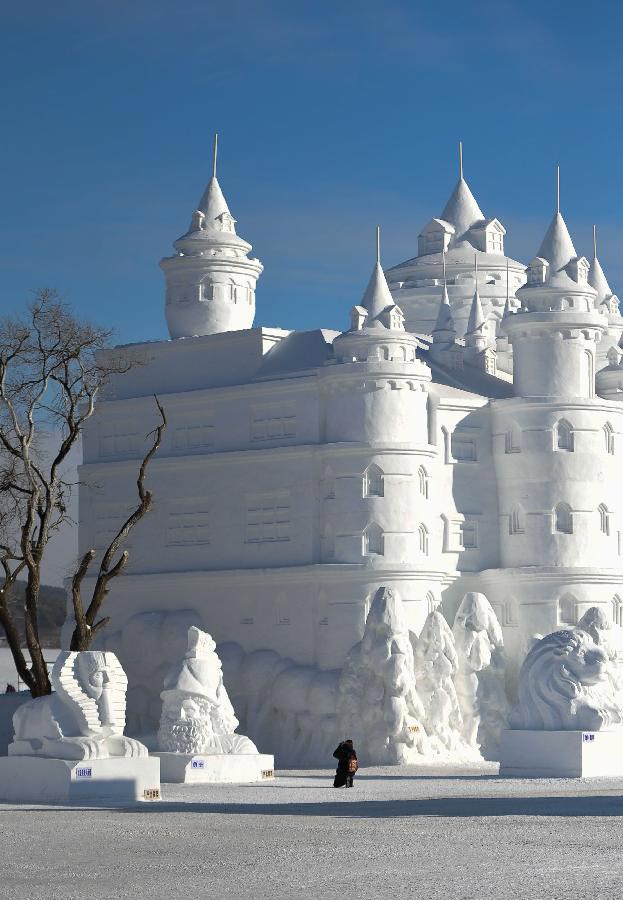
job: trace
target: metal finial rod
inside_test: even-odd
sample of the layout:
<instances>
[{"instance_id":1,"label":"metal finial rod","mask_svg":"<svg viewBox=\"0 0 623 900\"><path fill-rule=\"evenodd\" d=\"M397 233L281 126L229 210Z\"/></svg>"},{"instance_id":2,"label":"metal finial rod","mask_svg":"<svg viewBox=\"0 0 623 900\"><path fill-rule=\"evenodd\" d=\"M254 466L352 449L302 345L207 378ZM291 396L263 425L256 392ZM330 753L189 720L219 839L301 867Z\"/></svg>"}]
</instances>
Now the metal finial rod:
<instances>
[{"instance_id":1,"label":"metal finial rod","mask_svg":"<svg viewBox=\"0 0 623 900\"><path fill-rule=\"evenodd\" d=\"M461 181L463 178L463 146L462 141L459 141L459 176Z\"/></svg>"},{"instance_id":2,"label":"metal finial rod","mask_svg":"<svg viewBox=\"0 0 623 900\"><path fill-rule=\"evenodd\" d=\"M596 226L597 225L593 224L593 239L594 259L598 258L597 257L597 245L596 230Z\"/></svg>"},{"instance_id":3,"label":"metal finial rod","mask_svg":"<svg viewBox=\"0 0 623 900\"><path fill-rule=\"evenodd\" d=\"M561 166L557 165L556 170L556 211L559 215L560 211L560 167Z\"/></svg>"},{"instance_id":4,"label":"metal finial rod","mask_svg":"<svg viewBox=\"0 0 623 900\"><path fill-rule=\"evenodd\" d=\"M213 177L217 178L216 177L217 167L218 141L218 133L215 133L214 138L213 162Z\"/></svg>"},{"instance_id":5,"label":"metal finial rod","mask_svg":"<svg viewBox=\"0 0 623 900\"><path fill-rule=\"evenodd\" d=\"M442 252L443 275L444 286L446 286L446 253L445 248Z\"/></svg>"},{"instance_id":6,"label":"metal finial rod","mask_svg":"<svg viewBox=\"0 0 623 900\"><path fill-rule=\"evenodd\" d=\"M506 300L508 306L509 300L509 261L507 256L506 261Z\"/></svg>"},{"instance_id":7,"label":"metal finial rod","mask_svg":"<svg viewBox=\"0 0 623 900\"><path fill-rule=\"evenodd\" d=\"M381 226L377 225L376 230L376 261L380 266L380 227Z\"/></svg>"},{"instance_id":8,"label":"metal finial rod","mask_svg":"<svg viewBox=\"0 0 623 900\"><path fill-rule=\"evenodd\" d=\"M477 257L476 253L474 256L474 265L475 271L476 287L477 285L478 265Z\"/></svg>"}]
</instances>

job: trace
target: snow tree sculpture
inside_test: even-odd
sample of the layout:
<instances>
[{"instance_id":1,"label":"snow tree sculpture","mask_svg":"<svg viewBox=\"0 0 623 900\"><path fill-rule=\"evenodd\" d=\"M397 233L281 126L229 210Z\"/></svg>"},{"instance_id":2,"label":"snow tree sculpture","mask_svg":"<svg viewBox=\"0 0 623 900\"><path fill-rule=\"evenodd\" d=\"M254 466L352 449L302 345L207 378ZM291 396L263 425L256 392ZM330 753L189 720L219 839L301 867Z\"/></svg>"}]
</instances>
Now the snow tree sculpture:
<instances>
[{"instance_id":1,"label":"snow tree sculpture","mask_svg":"<svg viewBox=\"0 0 623 900\"><path fill-rule=\"evenodd\" d=\"M469 746L480 751L487 760L497 758L500 736L507 723L509 708L505 687L505 664L502 631L496 616L485 595L477 592L469 592L464 597L456 614L453 629L459 660L459 666L454 680L464 724L463 735Z\"/></svg>"},{"instance_id":2,"label":"snow tree sculpture","mask_svg":"<svg viewBox=\"0 0 623 900\"><path fill-rule=\"evenodd\" d=\"M392 590L382 587L376 593L366 621L363 639L349 652L338 686L336 705L337 718L343 736L352 738L361 761L365 764L395 764L412 762L429 747L423 722L424 711L416 691L413 654L408 630L403 619L400 600Z\"/></svg>"},{"instance_id":3,"label":"snow tree sculpture","mask_svg":"<svg viewBox=\"0 0 623 900\"><path fill-rule=\"evenodd\" d=\"M441 612L435 610L429 613L419 638L415 646L414 661L417 691L423 705L426 729L438 751L460 752L468 749L463 737L463 720L453 679L457 673L459 664L453 633Z\"/></svg>"}]
</instances>

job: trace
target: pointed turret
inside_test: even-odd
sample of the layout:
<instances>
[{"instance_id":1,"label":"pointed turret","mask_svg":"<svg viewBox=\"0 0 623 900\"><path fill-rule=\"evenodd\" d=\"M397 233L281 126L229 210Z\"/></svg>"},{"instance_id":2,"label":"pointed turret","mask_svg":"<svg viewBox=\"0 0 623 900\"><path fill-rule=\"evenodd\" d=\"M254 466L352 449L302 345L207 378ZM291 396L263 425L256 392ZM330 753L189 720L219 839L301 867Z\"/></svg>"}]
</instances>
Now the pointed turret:
<instances>
[{"instance_id":1,"label":"pointed turret","mask_svg":"<svg viewBox=\"0 0 623 900\"><path fill-rule=\"evenodd\" d=\"M456 338L456 331L448 294L446 278L446 261L444 252L443 257L443 287L439 309L435 326L432 332L433 343L453 343Z\"/></svg>"},{"instance_id":2,"label":"pointed turret","mask_svg":"<svg viewBox=\"0 0 623 900\"><path fill-rule=\"evenodd\" d=\"M588 277L588 282L597 293L597 305L607 302L613 297L613 293L610 287L597 255L596 225L593 225L593 248L594 252L591 266Z\"/></svg>"},{"instance_id":3,"label":"pointed turret","mask_svg":"<svg viewBox=\"0 0 623 900\"><path fill-rule=\"evenodd\" d=\"M441 215L442 220L451 224L455 230L453 238L455 243L463 239L466 232L475 224L483 221L485 217L463 176L462 147L462 142L459 142L459 179Z\"/></svg>"},{"instance_id":4,"label":"pointed turret","mask_svg":"<svg viewBox=\"0 0 623 900\"><path fill-rule=\"evenodd\" d=\"M389 290L380 260L380 229L377 225L377 237L376 262L367 287L360 305L354 307L351 313L352 319L352 330L360 330L361 328L390 329L404 330L404 317L401 310L395 303Z\"/></svg>"},{"instance_id":5,"label":"pointed turret","mask_svg":"<svg viewBox=\"0 0 623 900\"><path fill-rule=\"evenodd\" d=\"M252 246L235 233L235 220L230 212L216 175L217 149L218 135L215 139L212 176L197 208L193 213L188 231L174 243L176 254L161 261L167 284L166 315L171 338L189 337L250 328L254 320L256 282L264 268L258 260L247 257Z\"/></svg>"},{"instance_id":6,"label":"pointed turret","mask_svg":"<svg viewBox=\"0 0 623 900\"><path fill-rule=\"evenodd\" d=\"M475 290L472 301L465 338L467 346L476 349L481 350L486 347L487 341L485 334L486 320L483 310L478 289L478 277L477 258L476 255L474 259L475 269Z\"/></svg>"}]
</instances>

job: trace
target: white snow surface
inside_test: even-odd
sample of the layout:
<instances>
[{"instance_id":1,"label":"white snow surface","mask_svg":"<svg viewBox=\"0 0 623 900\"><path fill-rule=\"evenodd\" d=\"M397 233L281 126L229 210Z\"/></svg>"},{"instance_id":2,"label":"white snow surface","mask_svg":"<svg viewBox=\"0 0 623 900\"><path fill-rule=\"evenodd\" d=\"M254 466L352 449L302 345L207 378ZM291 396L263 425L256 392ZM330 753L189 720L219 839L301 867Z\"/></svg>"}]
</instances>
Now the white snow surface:
<instances>
[{"instance_id":1,"label":"white snow surface","mask_svg":"<svg viewBox=\"0 0 623 900\"><path fill-rule=\"evenodd\" d=\"M8 900L135 898L213 897L218 898L399 898L531 898L607 898L620 896L623 861L620 850L623 833L623 779L551 780L499 779L495 763L470 768L436 769L420 766L360 769L353 790L331 788L332 770L278 772L275 782L250 785L164 785L164 802L117 809L0 806L0 836L2 859L2 896Z\"/></svg>"}]
</instances>

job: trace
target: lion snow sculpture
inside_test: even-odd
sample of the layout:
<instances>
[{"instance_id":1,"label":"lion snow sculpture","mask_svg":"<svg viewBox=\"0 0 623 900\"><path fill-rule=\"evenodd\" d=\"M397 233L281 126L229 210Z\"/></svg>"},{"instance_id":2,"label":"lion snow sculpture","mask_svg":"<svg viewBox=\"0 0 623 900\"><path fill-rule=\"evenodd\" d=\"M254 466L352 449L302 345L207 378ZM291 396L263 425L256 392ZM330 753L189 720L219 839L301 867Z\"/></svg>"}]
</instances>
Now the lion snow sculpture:
<instances>
[{"instance_id":1,"label":"lion snow sculpture","mask_svg":"<svg viewBox=\"0 0 623 900\"><path fill-rule=\"evenodd\" d=\"M192 625L188 630L188 643L186 653L182 661L174 666L165 678L161 696L163 703L158 738L160 750L188 754L208 753L217 754L257 754L257 748L247 737L235 733L238 721L223 682L222 668L212 636Z\"/></svg>"},{"instance_id":2,"label":"lion snow sculpture","mask_svg":"<svg viewBox=\"0 0 623 900\"><path fill-rule=\"evenodd\" d=\"M576 629L556 631L544 637L534 645L526 657L519 674L518 702L510 718L510 729L529 730L575 730L598 731L623 722L623 710L610 676L610 662L607 654L586 631Z\"/></svg>"},{"instance_id":3,"label":"lion snow sculpture","mask_svg":"<svg viewBox=\"0 0 623 900\"><path fill-rule=\"evenodd\" d=\"M50 678L55 693L29 701L17 709L13 717L14 739L8 748L8 756L35 756L71 760L117 757L147 757L147 748L142 744L124 735L127 678L114 653L97 651L77 652L61 652L53 667Z\"/></svg>"}]
</instances>

